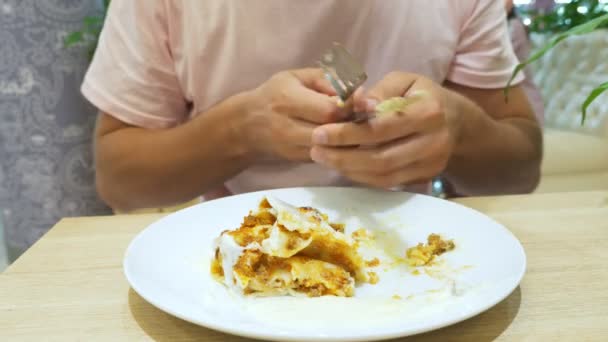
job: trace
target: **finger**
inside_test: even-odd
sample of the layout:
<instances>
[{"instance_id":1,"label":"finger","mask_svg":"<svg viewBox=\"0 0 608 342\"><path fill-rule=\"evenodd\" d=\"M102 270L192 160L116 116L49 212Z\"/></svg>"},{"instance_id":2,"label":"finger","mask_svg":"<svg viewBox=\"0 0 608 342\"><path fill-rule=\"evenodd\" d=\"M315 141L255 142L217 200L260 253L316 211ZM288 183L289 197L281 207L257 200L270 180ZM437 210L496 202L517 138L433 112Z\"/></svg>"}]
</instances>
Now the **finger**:
<instances>
[{"instance_id":1,"label":"finger","mask_svg":"<svg viewBox=\"0 0 608 342\"><path fill-rule=\"evenodd\" d=\"M364 113L373 113L378 102L377 100L368 97L364 88L360 86L353 95L354 111Z\"/></svg>"},{"instance_id":2,"label":"finger","mask_svg":"<svg viewBox=\"0 0 608 342\"><path fill-rule=\"evenodd\" d=\"M415 185L429 182L434 177L429 177L426 168L416 165L412 165L411 167L405 168L390 174L378 176L373 174L353 172L342 174L346 177L356 182L363 184L385 189L401 186Z\"/></svg>"},{"instance_id":3,"label":"finger","mask_svg":"<svg viewBox=\"0 0 608 342\"><path fill-rule=\"evenodd\" d=\"M409 121L410 118L402 116L394 116L376 120L370 120L364 123L351 123L353 122L327 124L317 127L313 132L313 144L326 146L340 147L362 145L374 145L388 142L408 135L415 131L415 127Z\"/></svg>"},{"instance_id":4,"label":"finger","mask_svg":"<svg viewBox=\"0 0 608 342\"><path fill-rule=\"evenodd\" d=\"M286 146L292 145L300 147L306 147L309 154L312 143L312 133L316 125L297 119L291 118L287 118L283 128L279 129L277 134L281 134L280 141L283 141Z\"/></svg>"},{"instance_id":5,"label":"finger","mask_svg":"<svg viewBox=\"0 0 608 342\"><path fill-rule=\"evenodd\" d=\"M332 117L331 113L329 120L323 123L334 122L338 122L349 119L349 117L353 110L353 95L344 103L340 100L335 89L333 87L328 79L322 69L308 68L310 69L299 69L293 71L293 75L300 80L302 84L311 89L322 94L332 97L332 101L334 101L338 108L337 110L337 114ZM363 89L360 87L354 91L362 94Z\"/></svg>"},{"instance_id":6,"label":"finger","mask_svg":"<svg viewBox=\"0 0 608 342\"><path fill-rule=\"evenodd\" d=\"M324 78L313 81L310 87L311 89L325 95L333 97L337 96L337 92L336 91L328 80Z\"/></svg>"},{"instance_id":7,"label":"finger","mask_svg":"<svg viewBox=\"0 0 608 342\"><path fill-rule=\"evenodd\" d=\"M352 98L347 99L347 101L343 102L340 97L336 95L337 96L332 96L332 100L337 104L339 108L341 108L342 112L346 114L347 113L352 113L353 107L353 103ZM348 121L350 120L350 114L348 114L348 116L343 118L343 120Z\"/></svg>"},{"instance_id":8,"label":"finger","mask_svg":"<svg viewBox=\"0 0 608 342\"><path fill-rule=\"evenodd\" d=\"M318 86L324 84L320 81L326 80L325 75L322 69L318 68L301 68L303 69L298 69L287 71L292 75L302 84L308 88L313 89Z\"/></svg>"},{"instance_id":9,"label":"finger","mask_svg":"<svg viewBox=\"0 0 608 342\"><path fill-rule=\"evenodd\" d=\"M347 117L347 113L345 109L339 107L337 101L331 97L308 88L298 83L294 82L288 84L284 90L283 98L280 105L276 110L292 117L312 123L323 124L337 122Z\"/></svg>"},{"instance_id":10,"label":"finger","mask_svg":"<svg viewBox=\"0 0 608 342\"><path fill-rule=\"evenodd\" d=\"M376 117L380 116L384 117L394 115L394 113L377 113L376 109L378 103L397 97L402 97L408 99L404 109L400 109L399 112L408 113L406 112L417 113L422 112L423 114L429 112L428 107L428 103L423 102L426 100L432 103L438 103L438 99L430 95L435 86L432 81L424 77L414 74L399 72L392 72L374 86L365 96L361 101L367 101L367 106L370 111L376 112Z\"/></svg>"},{"instance_id":11,"label":"finger","mask_svg":"<svg viewBox=\"0 0 608 342\"><path fill-rule=\"evenodd\" d=\"M381 146L364 148L360 147L341 148L314 146L311 151L311 158L317 162L338 170L372 173L377 175L384 174L388 174L406 166L422 161L440 158L447 159L449 152L445 147L448 142L446 137L439 135L416 135L401 139Z\"/></svg>"},{"instance_id":12,"label":"finger","mask_svg":"<svg viewBox=\"0 0 608 342\"><path fill-rule=\"evenodd\" d=\"M313 133L313 143L328 146L335 146L372 145L385 143L417 133L421 133L430 131L442 125L445 121L445 117L438 101L429 96L425 96L408 105L402 112L384 114L381 116L375 117L362 124L346 123L338 123L323 125L315 129Z\"/></svg>"},{"instance_id":13,"label":"finger","mask_svg":"<svg viewBox=\"0 0 608 342\"><path fill-rule=\"evenodd\" d=\"M303 69L299 69L293 70L290 72L305 86L320 93L330 96L336 96L337 92L331 84L331 83L327 78L323 70L319 68L307 68Z\"/></svg>"},{"instance_id":14,"label":"finger","mask_svg":"<svg viewBox=\"0 0 608 342\"><path fill-rule=\"evenodd\" d=\"M368 172L353 170L345 170L340 172L345 176L353 180L366 184L384 188L392 188L398 186L409 185L413 185L430 182L434 178L441 174L447 166L447 162L448 158L442 154L427 153L426 156L405 164L403 166L395 168L391 171L385 172Z\"/></svg>"},{"instance_id":15,"label":"finger","mask_svg":"<svg viewBox=\"0 0 608 342\"><path fill-rule=\"evenodd\" d=\"M310 147L291 146L284 149L280 154L287 160L297 162L311 162L310 153Z\"/></svg>"},{"instance_id":16,"label":"finger","mask_svg":"<svg viewBox=\"0 0 608 342\"><path fill-rule=\"evenodd\" d=\"M384 173L388 173L409 163L415 161L415 155L406 155L407 151L413 149L408 147L407 139L403 139L380 147L359 147L341 148L314 146L311 151L311 159L319 163L341 171L353 171L379 174Z\"/></svg>"},{"instance_id":17,"label":"finger","mask_svg":"<svg viewBox=\"0 0 608 342\"><path fill-rule=\"evenodd\" d=\"M403 113L396 113L377 118L373 118L364 123L335 123L322 125L316 128L313 133L313 144L328 146L339 147L359 145L372 145L383 144L418 133L423 133L439 127L445 119L438 106L433 101L423 102L421 102L413 105Z\"/></svg>"},{"instance_id":18,"label":"finger","mask_svg":"<svg viewBox=\"0 0 608 342\"><path fill-rule=\"evenodd\" d=\"M377 83L368 91L367 96L369 98L374 99L380 102L393 97L404 96L415 82L421 77L417 75L403 72L391 72L385 76L382 80Z\"/></svg>"}]
</instances>

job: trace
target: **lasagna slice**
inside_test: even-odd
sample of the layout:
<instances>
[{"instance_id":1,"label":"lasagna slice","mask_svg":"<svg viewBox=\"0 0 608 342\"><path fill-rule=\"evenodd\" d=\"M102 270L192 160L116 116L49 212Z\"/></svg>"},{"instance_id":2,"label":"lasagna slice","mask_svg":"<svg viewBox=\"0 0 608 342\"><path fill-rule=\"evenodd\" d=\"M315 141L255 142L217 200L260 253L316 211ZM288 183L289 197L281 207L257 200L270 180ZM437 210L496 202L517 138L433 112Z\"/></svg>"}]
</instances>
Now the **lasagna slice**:
<instances>
[{"instance_id":1,"label":"lasagna slice","mask_svg":"<svg viewBox=\"0 0 608 342\"><path fill-rule=\"evenodd\" d=\"M302 295L313 297L326 295L343 296L353 296L356 282L370 282L370 276L364 270L365 262L358 253L356 243L344 233L342 225L330 223L326 215L313 208L307 207L297 208L279 200L268 197L262 200L257 211L249 214L238 229L224 232L217 238L211 272L218 281L242 294L259 296Z\"/></svg>"}]
</instances>

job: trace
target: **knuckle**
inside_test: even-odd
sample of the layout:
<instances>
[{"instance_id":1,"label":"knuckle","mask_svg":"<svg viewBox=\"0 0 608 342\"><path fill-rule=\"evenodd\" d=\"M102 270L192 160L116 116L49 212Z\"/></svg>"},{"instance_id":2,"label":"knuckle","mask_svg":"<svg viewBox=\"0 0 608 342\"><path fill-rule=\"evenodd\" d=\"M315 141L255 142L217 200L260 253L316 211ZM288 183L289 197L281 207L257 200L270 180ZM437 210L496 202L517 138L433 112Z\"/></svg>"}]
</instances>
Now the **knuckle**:
<instances>
[{"instance_id":1,"label":"knuckle","mask_svg":"<svg viewBox=\"0 0 608 342\"><path fill-rule=\"evenodd\" d=\"M291 77L293 77L293 73L289 71L279 71L272 77L276 80L281 81Z\"/></svg>"},{"instance_id":2,"label":"knuckle","mask_svg":"<svg viewBox=\"0 0 608 342\"><path fill-rule=\"evenodd\" d=\"M389 177L390 186L396 186L401 184L402 182L403 184L403 177L402 172L397 171L390 174Z\"/></svg>"},{"instance_id":3,"label":"knuckle","mask_svg":"<svg viewBox=\"0 0 608 342\"><path fill-rule=\"evenodd\" d=\"M289 97L288 92L284 89L280 89L272 93L270 103L270 107L272 111L279 113L283 113L287 108L287 104L289 101Z\"/></svg>"},{"instance_id":4,"label":"knuckle","mask_svg":"<svg viewBox=\"0 0 608 342\"><path fill-rule=\"evenodd\" d=\"M327 162L337 168L340 169L344 168L344 167L346 163L344 159L342 158L337 157L335 154L331 153L327 153L325 157L326 157Z\"/></svg>"},{"instance_id":5,"label":"knuckle","mask_svg":"<svg viewBox=\"0 0 608 342\"><path fill-rule=\"evenodd\" d=\"M372 170L379 175L382 175L385 171L384 162L385 164L384 155L380 152L375 152L371 157L370 164L371 162L371 170Z\"/></svg>"},{"instance_id":6,"label":"knuckle","mask_svg":"<svg viewBox=\"0 0 608 342\"><path fill-rule=\"evenodd\" d=\"M451 138L449 132L446 130L442 130L436 135L433 147L434 152L440 156L444 157L448 157L450 153Z\"/></svg>"},{"instance_id":7,"label":"knuckle","mask_svg":"<svg viewBox=\"0 0 608 342\"><path fill-rule=\"evenodd\" d=\"M368 185L379 188L384 188L385 186L384 185L383 178L382 176L374 175L367 175L364 177L362 177L361 182Z\"/></svg>"},{"instance_id":8,"label":"knuckle","mask_svg":"<svg viewBox=\"0 0 608 342\"><path fill-rule=\"evenodd\" d=\"M443 149L442 144L437 141L433 141L428 147L428 148L419 154L419 161L422 162L427 162L432 161L435 159L440 158L443 153Z\"/></svg>"},{"instance_id":9,"label":"knuckle","mask_svg":"<svg viewBox=\"0 0 608 342\"><path fill-rule=\"evenodd\" d=\"M407 75L405 72L399 71L392 71L387 74L386 79L391 80L398 80L403 78Z\"/></svg>"},{"instance_id":10,"label":"knuckle","mask_svg":"<svg viewBox=\"0 0 608 342\"><path fill-rule=\"evenodd\" d=\"M443 109L441 104L440 101L436 100L433 100L429 102L429 111L434 115L440 115L443 113Z\"/></svg>"},{"instance_id":11,"label":"knuckle","mask_svg":"<svg viewBox=\"0 0 608 342\"><path fill-rule=\"evenodd\" d=\"M388 188L393 187L399 184L399 181L396 173L389 173L380 177L380 185L384 188Z\"/></svg>"},{"instance_id":12,"label":"knuckle","mask_svg":"<svg viewBox=\"0 0 608 342\"><path fill-rule=\"evenodd\" d=\"M435 171L433 176L437 175L438 174L444 172L448 165L449 157L450 156L446 155L440 158L436 164L436 167L434 171Z\"/></svg>"},{"instance_id":13,"label":"knuckle","mask_svg":"<svg viewBox=\"0 0 608 342\"><path fill-rule=\"evenodd\" d=\"M384 188L387 188L393 186L394 173L393 172L383 171L379 171L371 174L370 175L371 182L376 186Z\"/></svg>"},{"instance_id":14,"label":"knuckle","mask_svg":"<svg viewBox=\"0 0 608 342\"><path fill-rule=\"evenodd\" d=\"M302 152L295 149L285 149L284 153L285 157L288 161L292 161L295 162L303 160L306 157L301 153Z\"/></svg>"},{"instance_id":15,"label":"knuckle","mask_svg":"<svg viewBox=\"0 0 608 342\"><path fill-rule=\"evenodd\" d=\"M388 174L395 168L396 164L396 159L386 153L379 152L381 153L376 154L376 156L374 162L373 160L375 169L381 174L387 175Z\"/></svg>"},{"instance_id":16,"label":"knuckle","mask_svg":"<svg viewBox=\"0 0 608 342\"><path fill-rule=\"evenodd\" d=\"M380 189L385 188L380 181L376 179L371 179L373 180L368 180L364 182L362 182L373 187L380 188Z\"/></svg>"},{"instance_id":17,"label":"knuckle","mask_svg":"<svg viewBox=\"0 0 608 342\"><path fill-rule=\"evenodd\" d=\"M298 161L310 161L310 151L307 149L299 148L298 151L297 158L298 156Z\"/></svg>"},{"instance_id":18,"label":"knuckle","mask_svg":"<svg viewBox=\"0 0 608 342\"><path fill-rule=\"evenodd\" d=\"M342 127L335 127L337 128L330 133L329 136L330 143L342 145L345 142L346 138L345 138L347 135L344 128Z\"/></svg>"},{"instance_id":19,"label":"knuckle","mask_svg":"<svg viewBox=\"0 0 608 342\"><path fill-rule=\"evenodd\" d=\"M448 162L447 158L440 156L435 158L427 160L423 167L421 169L420 174L420 178L432 178L442 173L447 167Z\"/></svg>"},{"instance_id":20,"label":"knuckle","mask_svg":"<svg viewBox=\"0 0 608 342\"><path fill-rule=\"evenodd\" d=\"M410 182L412 184L422 185L423 184L430 184L432 181L434 176L431 176L422 174L412 179Z\"/></svg>"},{"instance_id":21,"label":"knuckle","mask_svg":"<svg viewBox=\"0 0 608 342\"><path fill-rule=\"evenodd\" d=\"M336 121L337 118L335 113L329 108L324 108L321 112L319 116L320 116L320 120L324 121L322 122L325 123L330 123Z\"/></svg>"},{"instance_id":22,"label":"knuckle","mask_svg":"<svg viewBox=\"0 0 608 342\"><path fill-rule=\"evenodd\" d=\"M273 123L271 130L271 137L272 135L274 141L281 143L288 141L285 132L288 130L281 129L275 125Z\"/></svg>"},{"instance_id":23,"label":"knuckle","mask_svg":"<svg viewBox=\"0 0 608 342\"><path fill-rule=\"evenodd\" d=\"M441 104L438 100L431 100L427 102L426 107L425 115L426 119L433 120L441 120L444 118L442 105Z\"/></svg>"},{"instance_id":24,"label":"knuckle","mask_svg":"<svg viewBox=\"0 0 608 342\"><path fill-rule=\"evenodd\" d=\"M271 76L264 85L263 85L266 89L271 91L280 87L283 82L285 78L284 72L280 72Z\"/></svg>"},{"instance_id":25,"label":"knuckle","mask_svg":"<svg viewBox=\"0 0 608 342\"><path fill-rule=\"evenodd\" d=\"M421 158L436 156L442 154L446 147L447 140L443 133L439 132L431 135L429 140L426 146L426 148L421 154Z\"/></svg>"},{"instance_id":26,"label":"knuckle","mask_svg":"<svg viewBox=\"0 0 608 342\"><path fill-rule=\"evenodd\" d=\"M444 129L439 133L439 137L438 139L441 144L446 151L447 153L448 147L452 145L452 137L448 129L446 129L448 128Z\"/></svg>"}]
</instances>

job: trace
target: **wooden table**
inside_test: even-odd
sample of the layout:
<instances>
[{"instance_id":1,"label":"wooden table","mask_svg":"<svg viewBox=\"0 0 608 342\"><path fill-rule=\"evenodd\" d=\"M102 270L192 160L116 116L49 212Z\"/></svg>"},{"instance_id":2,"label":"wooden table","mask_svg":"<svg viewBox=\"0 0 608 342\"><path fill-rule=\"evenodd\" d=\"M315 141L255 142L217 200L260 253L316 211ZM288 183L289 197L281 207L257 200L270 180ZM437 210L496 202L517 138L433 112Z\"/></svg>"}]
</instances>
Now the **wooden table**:
<instances>
[{"instance_id":1,"label":"wooden table","mask_svg":"<svg viewBox=\"0 0 608 342\"><path fill-rule=\"evenodd\" d=\"M122 273L122 258L127 245L135 235L161 215L137 215L91 218L64 219L6 271L0 275L0 341L42 340L75 341L107 340L212 341L247 341L240 338L226 335L187 323L162 312L151 306L130 289ZM520 287L499 305L472 319L448 328L403 340L410 341L484 341L493 340L538 341L608 341L608 191L595 192L463 199L458 202L488 214L511 229L524 245L528 258L528 271Z\"/></svg>"}]
</instances>

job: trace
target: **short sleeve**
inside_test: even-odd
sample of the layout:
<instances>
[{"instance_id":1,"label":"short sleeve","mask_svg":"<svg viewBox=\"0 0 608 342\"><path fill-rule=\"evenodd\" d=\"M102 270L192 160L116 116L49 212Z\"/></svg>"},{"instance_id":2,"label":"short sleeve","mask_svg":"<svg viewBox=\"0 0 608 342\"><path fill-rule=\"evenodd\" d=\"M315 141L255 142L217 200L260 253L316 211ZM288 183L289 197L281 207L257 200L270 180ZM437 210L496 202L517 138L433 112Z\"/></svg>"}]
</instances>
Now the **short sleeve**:
<instances>
[{"instance_id":1,"label":"short sleeve","mask_svg":"<svg viewBox=\"0 0 608 342\"><path fill-rule=\"evenodd\" d=\"M109 114L126 123L147 128L164 128L177 125L187 117L187 104L175 70L175 63L172 57L169 39L166 7L163 0L140 1L126 0L112 0L95 55L85 77L81 90L84 96L100 110Z\"/></svg>"},{"instance_id":2,"label":"short sleeve","mask_svg":"<svg viewBox=\"0 0 608 342\"><path fill-rule=\"evenodd\" d=\"M518 61L513 49L508 30L506 14L502 1L492 0L477 0L472 2L473 6L463 21L458 44L447 79L452 82L466 86L485 89L495 89L504 87L508 81ZM514 84L520 83L524 78L520 73L515 80Z\"/></svg>"}]
</instances>

